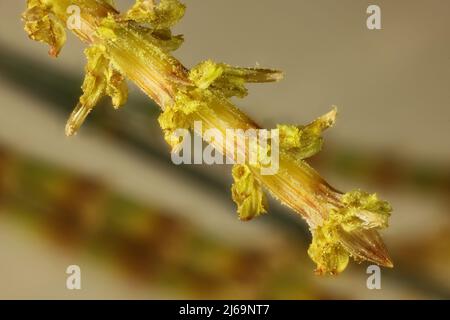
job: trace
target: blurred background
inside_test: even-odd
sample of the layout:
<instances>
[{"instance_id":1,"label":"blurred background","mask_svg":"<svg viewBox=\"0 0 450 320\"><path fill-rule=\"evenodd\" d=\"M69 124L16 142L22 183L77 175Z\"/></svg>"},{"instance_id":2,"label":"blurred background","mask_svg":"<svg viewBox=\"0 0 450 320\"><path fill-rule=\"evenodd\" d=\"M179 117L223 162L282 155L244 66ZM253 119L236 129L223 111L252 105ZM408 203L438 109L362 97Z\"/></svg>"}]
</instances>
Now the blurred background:
<instances>
[{"instance_id":1,"label":"blurred background","mask_svg":"<svg viewBox=\"0 0 450 320\"><path fill-rule=\"evenodd\" d=\"M450 90L450 2L443 0L420 1L416 0L376 1L350 0L280 1L258 0L185 0L188 12L175 31L185 35L186 43L174 55L190 68L206 58L241 66L260 66L282 69L287 74L281 83L252 86L248 97L237 105L265 127L273 127L278 123L306 123L329 110L333 103L340 108L337 126L327 133L325 149L310 162L330 183L341 190L350 190L360 187L391 202L394 212L384 238L395 264L395 269L382 269L382 290L367 290L367 263L352 265L338 277L317 277L306 251L311 239L306 224L291 211L271 200L270 214L249 223L239 222L230 196L231 168L227 166L174 166L157 122L158 108L132 84L129 102L121 111L113 111L108 101L97 107L77 137L65 138L64 125L81 92L84 64L83 45L71 35L58 60L47 57L47 46L27 40L20 17L26 1L6 0L0 5L0 298L125 299L205 298L250 299L389 299L450 298ZM371 4L380 5L382 12L382 31L369 31L366 26L366 9ZM81 266L82 291L66 290L66 268L73 264ZM117 0L120 9L126 9L133 2Z\"/></svg>"}]
</instances>

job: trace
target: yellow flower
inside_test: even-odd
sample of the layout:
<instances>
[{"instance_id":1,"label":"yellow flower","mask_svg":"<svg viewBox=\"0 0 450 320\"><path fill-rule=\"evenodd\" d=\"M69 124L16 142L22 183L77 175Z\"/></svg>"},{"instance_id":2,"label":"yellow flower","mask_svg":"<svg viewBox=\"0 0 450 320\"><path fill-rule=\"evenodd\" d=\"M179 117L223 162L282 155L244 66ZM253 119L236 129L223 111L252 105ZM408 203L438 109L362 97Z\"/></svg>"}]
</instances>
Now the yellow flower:
<instances>
[{"instance_id":1,"label":"yellow flower","mask_svg":"<svg viewBox=\"0 0 450 320\"><path fill-rule=\"evenodd\" d=\"M152 0L138 0L134 6L124 14L120 14L113 6L112 1L100 0L28 0L27 10L24 14L25 29L32 39L49 43L51 55L57 56L65 41L65 33L62 27L69 18L68 7L74 5L80 8L80 28L72 30L79 38L90 46L85 52L88 60L82 96L66 127L66 132L69 136L75 133L103 95L111 96L114 108L124 104L127 97L125 78L131 80L161 107L162 112L159 121L167 141L174 148L181 141L172 134L178 127L195 130L194 121L202 121L202 130L217 129L225 136L227 129L256 130L261 128L230 102L232 96L243 98L248 94L246 83L258 83L278 81L282 79L282 73L276 70L234 67L208 60L189 70L170 54L184 42L182 35L173 35L170 29L183 17L186 8L177 0L161 0L158 4ZM262 174L261 165L249 163L235 165L233 169L234 184L232 188L232 196L237 205L240 219L247 220L260 215L268 210L263 188L304 218L313 232L313 241L308 251L309 255L317 265L317 272L335 274L344 271L351 256L357 260L367 260L392 268L392 263L377 230L386 227L391 208L386 202L378 200L377 196L358 191L343 194L329 185L305 160L320 151L323 143L322 132L334 124L336 116L336 107L330 112L305 126L293 125L278 125L280 150L279 171L271 176ZM248 139L244 139L235 147L215 140L210 143L231 160L243 155L249 160Z\"/></svg>"}]
</instances>

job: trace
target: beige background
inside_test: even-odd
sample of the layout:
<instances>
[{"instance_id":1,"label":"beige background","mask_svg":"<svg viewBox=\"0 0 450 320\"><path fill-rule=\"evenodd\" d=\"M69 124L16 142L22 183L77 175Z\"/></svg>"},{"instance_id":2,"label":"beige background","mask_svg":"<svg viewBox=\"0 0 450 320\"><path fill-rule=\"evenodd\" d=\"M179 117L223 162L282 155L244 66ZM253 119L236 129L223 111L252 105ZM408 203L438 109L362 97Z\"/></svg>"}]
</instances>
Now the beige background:
<instances>
[{"instance_id":1,"label":"beige background","mask_svg":"<svg viewBox=\"0 0 450 320\"><path fill-rule=\"evenodd\" d=\"M207 58L236 65L273 67L285 71L285 80L276 84L252 86L250 97L236 103L258 122L268 126L284 123L305 123L329 110L331 104L339 107L338 125L326 135L330 145L344 146L381 155L394 154L406 163L417 162L448 168L450 153L450 53L449 0L342 1L326 0L305 1L231 0L186 0L188 11L183 21L176 27L176 31L185 34L185 45L174 55L190 67ZM201 228L232 241L245 240L255 244L273 227L265 220L242 226L230 212L232 206L199 183L178 178L168 166L149 163L120 144L111 142L98 131L87 129L74 140L63 137L64 119L43 107L43 103L28 96L24 90L11 85L6 77L0 78L0 143L16 151L97 177L112 187L140 200L151 203L158 201L184 214ZM19 226L0 219L0 298L151 298L178 297L176 292L167 292L163 289L130 284L91 257L58 251L30 235ZM434 194L422 193L406 188L382 189L360 180L354 180L335 174L331 168L324 167L325 176L342 189L359 186L378 191L381 196L391 201L395 209L391 226L386 235L387 244L395 251L410 241L430 237L450 225L448 202ZM46 47L28 40L20 20L25 1L5 0L0 2L0 46L13 49L68 73L81 76L84 60L82 45L71 36L58 61L46 56ZM354 298L403 298L434 297L433 293L425 292L404 281L396 281L395 269L392 282L383 282L383 290L378 292L365 289L366 275L358 268L335 279L322 279L308 274L317 287L332 295ZM64 288L65 268L73 260L82 261L86 272L83 292L69 292ZM441 260L430 262L424 277L438 283L447 294L450 289L447 251ZM366 27L366 9L369 4L379 4L382 10L382 31L369 31ZM167 191L178 187L180 196L174 201ZM211 174L222 178L227 169L215 168ZM132 1L117 1L120 8L126 8ZM404 270L416 268L413 264L400 266ZM132 95L141 96L134 88ZM305 269L313 270L311 263Z\"/></svg>"}]
</instances>

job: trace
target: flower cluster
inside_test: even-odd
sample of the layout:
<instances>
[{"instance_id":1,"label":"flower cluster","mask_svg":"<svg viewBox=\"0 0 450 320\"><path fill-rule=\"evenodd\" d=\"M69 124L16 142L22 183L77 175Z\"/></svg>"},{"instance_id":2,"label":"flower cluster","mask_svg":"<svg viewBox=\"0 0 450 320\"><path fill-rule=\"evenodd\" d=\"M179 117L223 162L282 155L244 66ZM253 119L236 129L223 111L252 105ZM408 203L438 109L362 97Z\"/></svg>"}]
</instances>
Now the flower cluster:
<instances>
[{"instance_id":1,"label":"flower cluster","mask_svg":"<svg viewBox=\"0 0 450 320\"><path fill-rule=\"evenodd\" d=\"M71 31L90 47L86 51L87 60L86 75L82 88L83 94L69 120L66 129L67 136L75 134L100 99L105 96L111 97L113 106L117 108L127 101L127 89L125 79L131 80L161 107L162 112L159 121L166 140L172 148L177 148L182 141L174 133L179 128L195 130L193 123L200 120L203 124L202 130L215 129L226 135L227 129L261 129L258 125L231 103L230 97L244 98L248 93L245 83L262 83L282 80L282 72L274 70L257 68L241 68L208 60L189 70L171 55L183 42L182 35L173 35L171 29L184 15L186 7L177 0L137 0L135 5L123 14L115 9L111 0L28 0L27 9L23 16L25 28L31 39L49 44L51 56L57 56L66 40L64 25L71 17L67 7L79 6L80 27ZM308 125L278 125L280 154L279 171L272 175L263 175L261 165L248 163L235 165L232 172L233 177L232 196L237 205L240 219L247 221L268 211L268 207L263 188L303 217L313 233L313 240L308 253L317 266L316 271L321 274L335 274L344 270L351 255L357 261L368 260L384 266L393 266L377 230L387 227L387 222L391 209L388 203L378 200L377 196L358 191L343 194L330 186L305 160L321 150L323 142L322 132L334 124L336 117L336 108ZM249 142L245 139L234 148L235 141L207 141L215 148L229 158L234 159L245 154L247 160L252 150L245 147ZM228 149L226 143L234 143ZM202 137L204 132L195 132Z\"/></svg>"}]
</instances>

